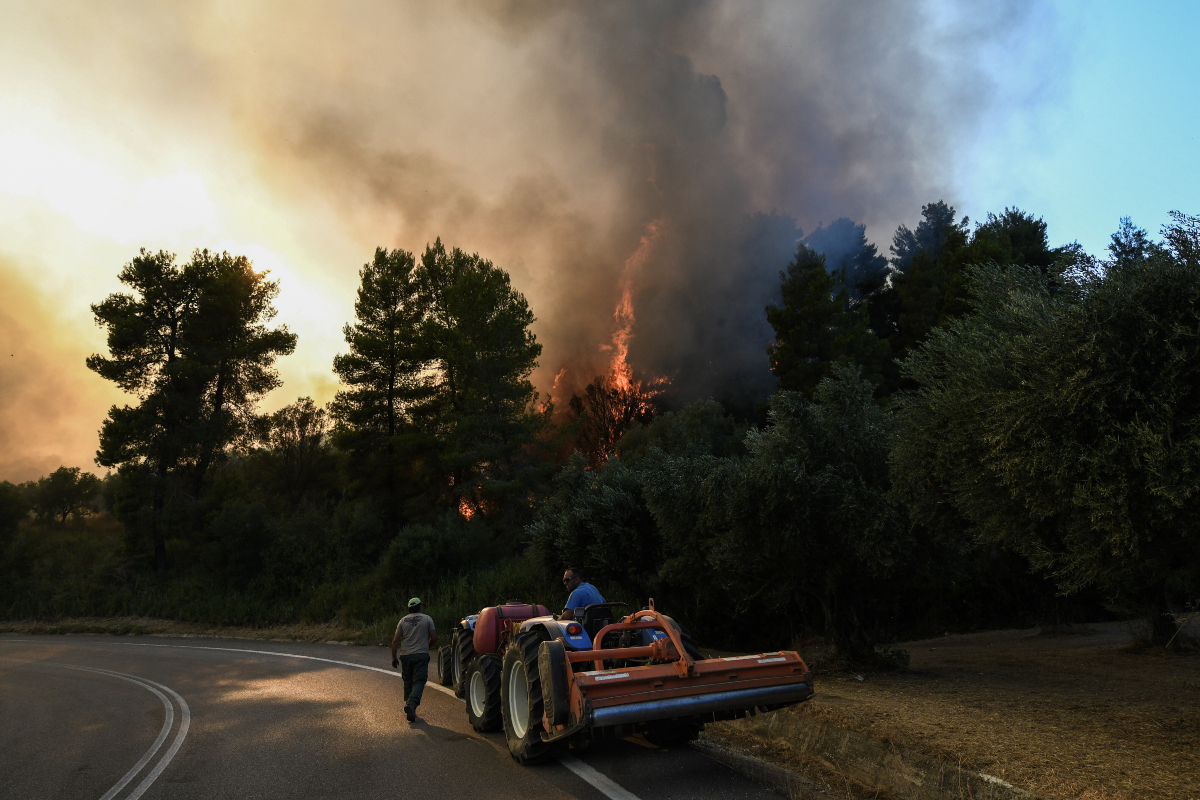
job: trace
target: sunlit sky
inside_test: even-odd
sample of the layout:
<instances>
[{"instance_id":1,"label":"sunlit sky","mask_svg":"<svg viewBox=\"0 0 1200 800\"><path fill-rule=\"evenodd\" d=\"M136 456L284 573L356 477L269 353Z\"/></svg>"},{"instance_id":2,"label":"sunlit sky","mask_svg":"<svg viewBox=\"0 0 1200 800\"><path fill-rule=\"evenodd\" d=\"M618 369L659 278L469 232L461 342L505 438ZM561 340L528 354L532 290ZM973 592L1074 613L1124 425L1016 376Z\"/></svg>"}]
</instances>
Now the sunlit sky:
<instances>
[{"instance_id":1,"label":"sunlit sky","mask_svg":"<svg viewBox=\"0 0 1200 800\"><path fill-rule=\"evenodd\" d=\"M974 148L975 159L959 173L960 206L973 216L1014 204L1045 218L1053 245L1077 240L1090 252L1101 255L1122 216L1155 234L1173 209L1200 215L1200 47L1200 3L1186 2L1057 0L1042 32L1063 48L1066 58L1061 72L1043 74L1013 65L1007 52L992 54L992 71L1001 82L1010 75L1009 94L1015 96L1037 87L1025 105L999 105Z\"/></svg>"},{"instance_id":2,"label":"sunlit sky","mask_svg":"<svg viewBox=\"0 0 1200 800\"><path fill-rule=\"evenodd\" d=\"M601 231L622 217L623 195L605 172L604 144L582 145L534 103L511 128L499 123L528 86L551 86L535 59L503 52L513 83L479 81L457 96L450 124L423 126L420 109L436 108L448 75L492 70L504 42L438 64L438 44L422 44L421 31L453 23L418 12L402 36L355 39L344 49L305 48L305 42L339 34L303 18L274 20L233 3L207 3L208 14L136 5L96 22L87 3L32 11L22 2L0 2L0 346L0 479L28 480L65 463L91 469L97 430L108 406L128 399L83 368L83 357L104 347L88 306L120 288L115 274L141 248L170 250L185 258L197 246L247 255L281 284L277 318L301 336L297 354L278 364L286 385L263 402L268 411L305 394L326 402L336 389L329 362L342 349L341 326L350 320L358 269L378 244L418 249L434 234L447 230L509 269L538 314L549 361L535 377L541 389L575 351L554 345L570 318L553 310L566 291L536 236L506 223L507 191L528 161L572 187L587 182L589 191L541 199L571 231ZM1155 233L1171 209L1200 214L1200 155L1197 151L1200 3L1058 1L1030 4L1020 25L995 36L977 31L970 56L955 48L930 59L972 59L989 81L989 101L940 148L941 171L912 192L931 200L943 198L973 219L1013 205L1045 217L1053 245L1076 240L1099 255L1123 215ZM430 184L379 187L368 163L358 184L341 183L351 161L307 157L317 146L293 137L286 120L310 82L332 76L345 78L315 87L324 113L339 114L373 93L389 92L386 110L359 114L365 142L395 137L432 156L416 174ZM896 222L916 224L919 202L900 212L867 197L820 213L755 189L756 210L793 213L807 226L861 209L870 237L886 252ZM688 57L719 76L728 95L729 125L753 132L754 119L739 106L738 86L752 71L722 73L716 34L688 31L700 44ZM625 252L641 230L631 226L609 250L584 240L579 251ZM432 185L470 186L475 192L430 196ZM405 197L378 211L376 199L390 192ZM422 60L433 63L428 81L412 77ZM943 1L948 13L971 14L974 7ZM475 127L470 115L478 110L491 124ZM384 50L395 60L376 64L372 53ZM288 164L305 163L305 178L295 177ZM239 48L254 65L240 73ZM607 299L596 324L611 318ZM388 84L409 67L399 89ZM226 40L224 23L239 31Z\"/></svg>"}]
</instances>

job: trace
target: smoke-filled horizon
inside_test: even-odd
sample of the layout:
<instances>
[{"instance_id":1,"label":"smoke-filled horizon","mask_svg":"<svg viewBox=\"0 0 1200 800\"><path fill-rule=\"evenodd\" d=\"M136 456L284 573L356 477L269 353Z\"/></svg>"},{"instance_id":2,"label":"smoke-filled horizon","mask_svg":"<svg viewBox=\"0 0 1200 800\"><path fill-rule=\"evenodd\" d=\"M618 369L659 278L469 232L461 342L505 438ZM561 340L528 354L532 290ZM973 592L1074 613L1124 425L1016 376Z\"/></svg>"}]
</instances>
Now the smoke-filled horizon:
<instances>
[{"instance_id":1,"label":"smoke-filled horizon","mask_svg":"<svg viewBox=\"0 0 1200 800\"><path fill-rule=\"evenodd\" d=\"M14 348L0 376L0 479L29 479L65 463L94 469L95 432L116 395L86 371L81 357L104 347L87 306L120 289L114 276L141 246L187 254L197 246L243 253L280 280L279 319L300 335L297 354L279 363L286 385L267 401L274 408L307 394L324 403L337 388L329 367L352 309L359 269L377 245L419 252L436 237L507 269L538 317L533 329L544 348L534 383L559 406L612 364L614 348L626 344L634 378L670 377L673 402L711 396L740 404L763 399L773 386L764 351L772 335L763 308L778 296L779 278L802 234L843 216L862 224L883 253L898 222L914 223L924 202L953 198L953 150L971 138L990 101L990 83L973 54L974 44L1011 36L1026 20L1013 6L969 16L951 2L828 2L767 3L359 3L350 7L292 3L200 3L181 8L76 4L10 8L0 40L0 160L1 272L36 295L19 321L0 313L0 337ZM40 323L59 332L29 347ZM30 382L54 384L55 392L30 392Z\"/></svg>"}]
</instances>

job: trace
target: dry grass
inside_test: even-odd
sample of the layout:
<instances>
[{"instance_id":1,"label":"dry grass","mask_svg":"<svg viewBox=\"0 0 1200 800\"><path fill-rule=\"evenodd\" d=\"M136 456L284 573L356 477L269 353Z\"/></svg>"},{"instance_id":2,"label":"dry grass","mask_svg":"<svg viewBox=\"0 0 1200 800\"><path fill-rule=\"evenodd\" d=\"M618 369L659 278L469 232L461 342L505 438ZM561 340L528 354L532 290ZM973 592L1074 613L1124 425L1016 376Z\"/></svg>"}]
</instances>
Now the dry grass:
<instances>
[{"instance_id":1,"label":"dry grass","mask_svg":"<svg viewBox=\"0 0 1200 800\"><path fill-rule=\"evenodd\" d=\"M840 670L817 673L815 699L786 713L797 713L878 738L904 748L1000 778L1043 798L1090 800L1102 798L1161 798L1183 800L1200 799L1200 657L1128 648L1139 632L1126 623L1107 623L1060 635L1039 634L1037 630L988 632L901 644L913 657L908 673L860 674ZM776 744L776 758L796 759ZM761 743L768 758L772 744Z\"/></svg>"}]
</instances>

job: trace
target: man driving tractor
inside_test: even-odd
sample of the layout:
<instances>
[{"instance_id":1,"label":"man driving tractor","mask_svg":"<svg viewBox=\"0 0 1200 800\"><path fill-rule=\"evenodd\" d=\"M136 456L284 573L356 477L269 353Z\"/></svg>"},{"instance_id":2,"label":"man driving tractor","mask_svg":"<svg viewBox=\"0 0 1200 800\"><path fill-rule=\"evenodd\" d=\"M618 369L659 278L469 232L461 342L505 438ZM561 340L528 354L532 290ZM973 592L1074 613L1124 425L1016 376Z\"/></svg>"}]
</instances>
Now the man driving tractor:
<instances>
[{"instance_id":1,"label":"man driving tractor","mask_svg":"<svg viewBox=\"0 0 1200 800\"><path fill-rule=\"evenodd\" d=\"M589 605L606 602L604 598L595 587L584 581L580 568L574 567L569 567L564 571L563 582L568 589L569 595L564 609L558 620L565 620L582 619L584 608Z\"/></svg>"}]
</instances>

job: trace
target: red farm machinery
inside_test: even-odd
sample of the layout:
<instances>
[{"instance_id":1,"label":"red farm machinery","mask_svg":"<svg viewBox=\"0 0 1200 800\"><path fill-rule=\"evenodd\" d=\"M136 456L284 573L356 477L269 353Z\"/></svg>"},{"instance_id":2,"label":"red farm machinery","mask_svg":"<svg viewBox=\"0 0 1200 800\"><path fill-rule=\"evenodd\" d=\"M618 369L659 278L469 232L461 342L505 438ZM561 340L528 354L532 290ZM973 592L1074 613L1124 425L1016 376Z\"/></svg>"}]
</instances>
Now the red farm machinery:
<instances>
[{"instance_id":1,"label":"red farm machinery","mask_svg":"<svg viewBox=\"0 0 1200 800\"><path fill-rule=\"evenodd\" d=\"M669 617L655 610L652 599L646 609L618 615L623 602L588 605L581 620L558 620L543 606L512 601L464 618L454 630L451 643L439 652L440 679L466 701L468 720L480 732L504 730L512 757L524 765L561 755L572 744L582 748L594 740L640 733L656 745L678 744L696 737L706 722L734 719L799 703L813 695L811 671L796 652L787 651L723 658L704 659L685 630Z\"/></svg>"}]
</instances>

